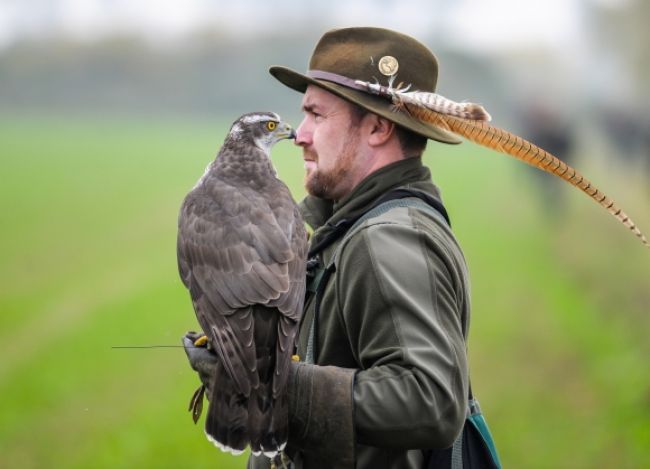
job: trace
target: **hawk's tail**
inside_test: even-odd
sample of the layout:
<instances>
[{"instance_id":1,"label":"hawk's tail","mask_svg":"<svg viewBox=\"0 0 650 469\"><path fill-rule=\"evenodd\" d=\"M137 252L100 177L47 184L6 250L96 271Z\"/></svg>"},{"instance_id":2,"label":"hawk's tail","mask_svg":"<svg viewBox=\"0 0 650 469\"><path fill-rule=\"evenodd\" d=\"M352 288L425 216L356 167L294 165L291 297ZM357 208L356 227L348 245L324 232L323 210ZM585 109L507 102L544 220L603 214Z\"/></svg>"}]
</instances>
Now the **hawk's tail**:
<instances>
[{"instance_id":1,"label":"hawk's tail","mask_svg":"<svg viewBox=\"0 0 650 469\"><path fill-rule=\"evenodd\" d=\"M257 455L262 454L270 458L274 457L285 448L288 436L288 403L285 393L274 399L270 388L271 383L261 384L258 389L252 392L248 409L249 421L250 443L253 454Z\"/></svg>"},{"instance_id":2,"label":"hawk's tail","mask_svg":"<svg viewBox=\"0 0 650 469\"><path fill-rule=\"evenodd\" d=\"M288 437L288 402L285 388L287 372L286 366L277 368L278 360L285 365L290 361L290 350L283 351L280 344L284 343L277 337L282 331L278 324L280 313L274 308L256 305L253 312L254 316L255 369L259 375L255 385L250 387L249 395L242 393L236 383L230 376L227 369L219 361L214 388L211 392L205 430L208 437L215 445L224 451L239 454L250 444L252 452L257 455L262 454L268 457L273 457L285 447Z\"/></svg>"},{"instance_id":3,"label":"hawk's tail","mask_svg":"<svg viewBox=\"0 0 650 469\"><path fill-rule=\"evenodd\" d=\"M223 451L238 455L242 453L250 441L248 429L248 399L239 392L235 384L228 375L226 370L218 364L217 368L216 385L211 390L210 401L206 419L205 432L208 439Z\"/></svg>"},{"instance_id":4,"label":"hawk's tail","mask_svg":"<svg viewBox=\"0 0 650 469\"><path fill-rule=\"evenodd\" d=\"M205 432L208 439L223 451L238 455L242 453L249 443L254 455L263 454L270 458L275 457L286 445L288 437L288 403L285 393L277 398L272 398L271 383L261 385L256 389L252 390L250 398L238 393L234 384L225 373L217 377L219 384L211 391L210 402L206 419Z\"/></svg>"},{"instance_id":5,"label":"hawk's tail","mask_svg":"<svg viewBox=\"0 0 650 469\"><path fill-rule=\"evenodd\" d=\"M251 448L254 454L264 453L267 457L271 457L283 450L288 438L288 403L284 386L279 384L278 379L286 379L287 370L278 367L278 360L283 362L290 359L290 353L284 353L280 350L279 323L281 314L277 309L256 305L254 310L255 320L254 340L256 345L256 366L259 376L259 385L251 390L251 394L248 405L248 424Z\"/></svg>"}]
</instances>

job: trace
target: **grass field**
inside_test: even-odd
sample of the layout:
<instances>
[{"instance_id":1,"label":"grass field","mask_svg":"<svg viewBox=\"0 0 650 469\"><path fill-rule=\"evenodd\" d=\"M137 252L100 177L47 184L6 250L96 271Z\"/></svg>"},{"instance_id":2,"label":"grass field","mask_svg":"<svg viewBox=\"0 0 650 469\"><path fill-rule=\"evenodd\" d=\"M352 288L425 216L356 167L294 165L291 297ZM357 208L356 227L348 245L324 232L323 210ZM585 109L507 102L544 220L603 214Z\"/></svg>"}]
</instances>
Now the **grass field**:
<instances>
[{"instance_id":1,"label":"grass field","mask_svg":"<svg viewBox=\"0 0 650 469\"><path fill-rule=\"evenodd\" d=\"M183 332L197 327L188 296L177 275L175 245L178 206L223 141L224 126L203 121L89 119L7 118L0 119L1 214L0 260L0 468L243 468L246 459L221 454L204 438L202 428L193 424L186 407L197 382L181 349L126 350L110 348L118 345L179 344ZM504 157L467 144L454 148L431 145L426 157L442 190L472 273L473 311L470 346L473 387L482 404L506 468L633 468L650 466L650 377L648 373L650 310L650 251L593 202L569 187L549 180L551 199L526 167ZM581 159L579 166L607 193L615 198L648 234L650 230L649 184L636 169L618 170L611 161ZM302 165L297 148L284 141L276 147L273 159L282 179L301 197ZM559 196L564 210L553 208Z\"/></svg>"}]
</instances>

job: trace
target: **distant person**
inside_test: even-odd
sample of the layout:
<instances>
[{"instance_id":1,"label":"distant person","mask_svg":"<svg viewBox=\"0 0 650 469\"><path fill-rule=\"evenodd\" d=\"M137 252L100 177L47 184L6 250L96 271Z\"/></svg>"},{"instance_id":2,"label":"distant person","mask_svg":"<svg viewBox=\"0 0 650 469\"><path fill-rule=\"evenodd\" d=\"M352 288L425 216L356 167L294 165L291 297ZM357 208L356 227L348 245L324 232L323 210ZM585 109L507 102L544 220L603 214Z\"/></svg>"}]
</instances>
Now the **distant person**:
<instances>
[{"instance_id":1,"label":"distant person","mask_svg":"<svg viewBox=\"0 0 650 469\"><path fill-rule=\"evenodd\" d=\"M612 157L620 158L627 166L635 166L640 165L645 177L650 181L650 114L646 108L642 113L629 107L620 104L605 106L599 114L601 129L608 138L614 151Z\"/></svg>"},{"instance_id":2,"label":"distant person","mask_svg":"<svg viewBox=\"0 0 650 469\"><path fill-rule=\"evenodd\" d=\"M563 117L560 112L543 103L533 102L527 106L523 121L525 128L524 133L529 141L552 154L567 164L573 166L573 138L572 129ZM564 201L566 188L562 187L562 182L537 169L530 169L536 182L543 192L542 203L544 212L550 220L558 220L563 217L566 209Z\"/></svg>"}]
</instances>

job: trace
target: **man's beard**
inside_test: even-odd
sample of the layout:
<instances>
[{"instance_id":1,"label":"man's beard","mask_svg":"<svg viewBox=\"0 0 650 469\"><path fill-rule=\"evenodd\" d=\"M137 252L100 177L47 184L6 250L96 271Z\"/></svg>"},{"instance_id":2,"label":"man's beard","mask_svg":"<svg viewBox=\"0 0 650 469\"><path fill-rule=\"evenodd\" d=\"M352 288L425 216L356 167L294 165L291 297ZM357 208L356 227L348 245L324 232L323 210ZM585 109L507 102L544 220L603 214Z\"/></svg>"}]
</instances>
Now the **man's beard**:
<instances>
[{"instance_id":1,"label":"man's beard","mask_svg":"<svg viewBox=\"0 0 650 469\"><path fill-rule=\"evenodd\" d=\"M315 157L317 167L310 174L305 176L305 186L308 193L313 196L330 200L339 200L345 196L353 187L347 187L350 183L351 172L355 159L356 141L357 135L353 132L349 132L344 143L342 151L336 159L335 165L331 170L325 171L321 170L318 166L318 161Z\"/></svg>"}]
</instances>

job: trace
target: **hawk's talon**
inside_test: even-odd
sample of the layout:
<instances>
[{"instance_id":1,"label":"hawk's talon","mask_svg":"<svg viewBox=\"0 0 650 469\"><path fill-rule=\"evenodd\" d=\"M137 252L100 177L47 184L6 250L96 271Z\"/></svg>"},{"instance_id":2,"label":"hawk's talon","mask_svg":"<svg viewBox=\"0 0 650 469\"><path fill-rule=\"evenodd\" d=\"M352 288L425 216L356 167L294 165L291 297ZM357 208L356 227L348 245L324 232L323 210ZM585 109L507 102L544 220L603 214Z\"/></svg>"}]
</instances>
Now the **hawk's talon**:
<instances>
[{"instance_id":1,"label":"hawk's talon","mask_svg":"<svg viewBox=\"0 0 650 469\"><path fill-rule=\"evenodd\" d=\"M206 346L208 342L208 338L206 335L202 335L202 336L195 340L194 342L194 346L197 347L206 347Z\"/></svg>"}]
</instances>

